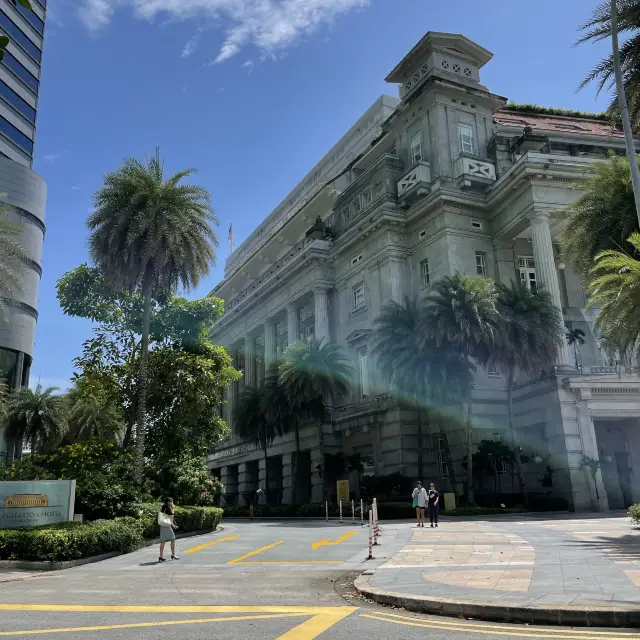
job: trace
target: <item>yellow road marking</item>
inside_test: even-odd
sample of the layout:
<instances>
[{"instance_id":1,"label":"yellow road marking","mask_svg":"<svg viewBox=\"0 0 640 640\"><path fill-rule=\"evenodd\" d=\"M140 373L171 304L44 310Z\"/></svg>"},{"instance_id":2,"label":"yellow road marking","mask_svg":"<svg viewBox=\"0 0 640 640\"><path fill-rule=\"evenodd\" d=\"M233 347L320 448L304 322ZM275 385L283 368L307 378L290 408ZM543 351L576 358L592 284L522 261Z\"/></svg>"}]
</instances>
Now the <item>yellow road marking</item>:
<instances>
[{"instance_id":1,"label":"yellow road marking","mask_svg":"<svg viewBox=\"0 0 640 640\"><path fill-rule=\"evenodd\" d=\"M283 543L285 541L277 541L277 542L267 545L240 557L232 560L227 563L229 565L238 564L247 558L252 557L262 552L275 547Z\"/></svg>"},{"instance_id":2,"label":"yellow road marking","mask_svg":"<svg viewBox=\"0 0 640 640\"><path fill-rule=\"evenodd\" d=\"M338 612L345 610L353 611L353 607L348 606L340 607L296 606L253 606L231 605L101 605L39 604L0 604L0 611L38 611L61 612L104 612L127 613L264 613L287 613L305 615L314 615Z\"/></svg>"},{"instance_id":3,"label":"yellow road marking","mask_svg":"<svg viewBox=\"0 0 640 640\"><path fill-rule=\"evenodd\" d=\"M510 626L503 623L487 624L477 623L468 621L462 622L443 620L439 620L425 619L424 622L438 624L443 624L454 627L463 627L473 629L481 628L507 630L519 630L523 628L522 626ZM638 634L634 633L598 631L580 630L580 633L586 636L594 636L598 638L609 636L632 638L637 638ZM556 629L545 627L527 626L526 631L537 631L546 633L563 634L569 633L566 629L560 628ZM375 615L405 620L422 622L422 620L401 615L376 611ZM495 625L499 624L499 628Z\"/></svg>"},{"instance_id":4,"label":"yellow road marking","mask_svg":"<svg viewBox=\"0 0 640 640\"><path fill-rule=\"evenodd\" d=\"M316 542L312 543L312 551L322 546L331 545L336 545L341 543L348 539L357 533L357 531L351 531L346 533L336 540L334 542L330 539L323 540Z\"/></svg>"},{"instance_id":5,"label":"yellow road marking","mask_svg":"<svg viewBox=\"0 0 640 640\"><path fill-rule=\"evenodd\" d=\"M211 542L205 543L191 548L186 550L185 553L192 553L219 543L221 542L233 540L237 539L240 535L234 535L215 540Z\"/></svg>"},{"instance_id":6,"label":"yellow road marking","mask_svg":"<svg viewBox=\"0 0 640 640\"><path fill-rule=\"evenodd\" d=\"M9 631L0 632L0 637L12 636L49 634L66 632L65 633L88 631L94 631L153 627L198 624L235 621L282 618L283 617L297 617L306 614L302 613L289 613L287 614L279 613L277 614L272 614L248 616L240 616L217 618L165 621L155 622L134 623L111 625L104 625L77 627L44 629ZM316 636L306 636L312 638Z\"/></svg>"},{"instance_id":7,"label":"yellow road marking","mask_svg":"<svg viewBox=\"0 0 640 640\"><path fill-rule=\"evenodd\" d=\"M550 632L540 633L524 633L525 628L528 632L528 627L524 627L522 631L514 632L501 631L499 627L495 627L490 630L482 630L469 624L468 630L481 635L535 638L541 638L561 640L593 640L594 636L580 635L559 635L553 631L554 635L549 635ZM462 630L460 626L456 626L446 623L432 623L427 621L421 622L411 622L404 620L393 619L379 615L375 615L361 614L360 617L368 618L380 621L412 627L450 630ZM625 640L631 637L637 637L627 633L626 635L606 636L612 640Z\"/></svg>"},{"instance_id":8,"label":"yellow road marking","mask_svg":"<svg viewBox=\"0 0 640 640\"><path fill-rule=\"evenodd\" d=\"M325 614L316 615L283 635L279 636L276 640L312 640L354 612L356 608L341 607Z\"/></svg>"}]
</instances>

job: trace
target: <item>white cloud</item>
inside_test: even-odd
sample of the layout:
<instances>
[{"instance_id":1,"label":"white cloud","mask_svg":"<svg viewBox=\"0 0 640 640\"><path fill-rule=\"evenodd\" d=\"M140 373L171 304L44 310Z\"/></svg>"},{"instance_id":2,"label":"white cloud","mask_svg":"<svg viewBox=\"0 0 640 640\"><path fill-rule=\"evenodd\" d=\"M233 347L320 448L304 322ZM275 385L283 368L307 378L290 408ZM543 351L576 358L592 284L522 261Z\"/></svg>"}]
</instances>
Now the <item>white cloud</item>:
<instances>
[{"instance_id":1,"label":"white cloud","mask_svg":"<svg viewBox=\"0 0 640 640\"><path fill-rule=\"evenodd\" d=\"M240 66L243 68L248 70L248 73L250 76L254 68L254 63L252 59L248 59Z\"/></svg>"},{"instance_id":2,"label":"white cloud","mask_svg":"<svg viewBox=\"0 0 640 640\"><path fill-rule=\"evenodd\" d=\"M80 16L90 30L97 30L107 25L117 7L130 6L139 19L152 20L161 15L180 20L207 19L226 25L224 40L212 64L223 62L238 54L244 47L252 45L269 54L287 48L322 25L331 24L336 17L369 5L372 0L82 0ZM184 46L183 57L191 55L198 43L198 33Z\"/></svg>"},{"instance_id":3,"label":"white cloud","mask_svg":"<svg viewBox=\"0 0 640 640\"><path fill-rule=\"evenodd\" d=\"M181 58L186 58L192 55L197 49L201 38L202 30L198 30L194 36L188 40L183 49L181 54Z\"/></svg>"},{"instance_id":4,"label":"white cloud","mask_svg":"<svg viewBox=\"0 0 640 640\"><path fill-rule=\"evenodd\" d=\"M44 161L52 164L58 161L62 156L62 152L56 152L58 153L46 154L43 155L43 159Z\"/></svg>"},{"instance_id":5,"label":"white cloud","mask_svg":"<svg viewBox=\"0 0 640 640\"><path fill-rule=\"evenodd\" d=\"M78 191L82 189L83 185L81 184L78 184L71 186L71 190L73 190Z\"/></svg>"}]
</instances>

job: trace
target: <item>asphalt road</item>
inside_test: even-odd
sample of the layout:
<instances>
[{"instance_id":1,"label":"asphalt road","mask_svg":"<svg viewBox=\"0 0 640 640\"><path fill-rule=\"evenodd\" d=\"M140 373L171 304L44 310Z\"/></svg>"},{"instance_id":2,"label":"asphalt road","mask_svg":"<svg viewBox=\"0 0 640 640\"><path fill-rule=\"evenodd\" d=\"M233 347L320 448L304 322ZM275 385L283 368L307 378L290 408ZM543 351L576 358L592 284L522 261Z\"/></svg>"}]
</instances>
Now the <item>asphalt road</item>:
<instances>
[{"instance_id":1,"label":"asphalt road","mask_svg":"<svg viewBox=\"0 0 640 640\"><path fill-rule=\"evenodd\" d=\"M401 547L408 538L409 525L382 526L381 546L374 548L375 560L367 560L367 529L348 524L256 522L224 525L224 530L208 535L178 540L179 561L159 563L157 546L106 561L18 581L0 583L0 637L28 638L59 637L69 640L156 640L227 640L245 638L260 640L310 640L317 637L350 640L355 638L398 639L426 639L547 638L583 640L640 638L640 634L625 631L504 625L413 614L375 605L354 597L349 580L368 568L374 568Z\"/></svg>"}]
</instances>

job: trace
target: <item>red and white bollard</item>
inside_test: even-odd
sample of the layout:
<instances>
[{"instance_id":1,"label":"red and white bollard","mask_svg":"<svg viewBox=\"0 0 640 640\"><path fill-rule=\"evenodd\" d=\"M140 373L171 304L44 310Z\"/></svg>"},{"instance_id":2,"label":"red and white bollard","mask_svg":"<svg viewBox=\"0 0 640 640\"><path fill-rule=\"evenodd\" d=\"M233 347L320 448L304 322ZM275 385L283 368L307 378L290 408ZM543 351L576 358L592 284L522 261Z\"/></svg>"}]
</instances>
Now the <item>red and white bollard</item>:
<instances>
[{"instance_id":1,"label":"red and white bollard","mask_svg":"<svg viewBox=\"0 0 640 640\"><path fill-rule=\"evenodd\" d=\"M360 502L361 514L361 526L364 526L364 503L362 498Z\"/></svg>"},{"instance_id":2,"label":"red and white bollard","mask_svg":"<svg viewBox=\"0 0 640 640\"><path fill-rule=\"evenodd\" d=\"M379 529L379 525L377 507L377 499L373 497L373 503L372 508L373 512L374 530L374 546L378 546Z\"/></svg>"},{"instance_id":3,"label":"red and white bollard","mask_svg":"<svg viewBox=\"0 0 640 640\"><path fill-rule=\"evenodd\" d=\"M344 523L343 522L343 503L342 499L340 499L339 504L339 512L340 524Z\"/></svg>"},{"instance_id":4,"label":"red and white bollard","mask_svg":"<svg viewBox=\"0 0 640 640\"><path fill-rule=\"evenodd\" d=\"M368 560L373 559L372 550L372 546L373 524L373 512L371 509L369 512L369 527L368 546L369 554L367 558Z\"/></svg>"},{"instance_id":5,"label":"red and white bollard","mask_svg":"<svg viewBox=\"0 0 640 640\"><path fill-rule=\"evenodd\" d=\"M352 508L352 524L355 525L355 502L352 498L351 504Z\"/></svg>"},{"instance_id":6,"label":"red and white bollard","mask_svg":"<svg viewBox=\"0 0 640 640\"><path fill-rule=\"evenodd\" d=\"M329 522L329 514L328 501L325 501L326 523L327 522Z\"/></svg>"}]
</instances>

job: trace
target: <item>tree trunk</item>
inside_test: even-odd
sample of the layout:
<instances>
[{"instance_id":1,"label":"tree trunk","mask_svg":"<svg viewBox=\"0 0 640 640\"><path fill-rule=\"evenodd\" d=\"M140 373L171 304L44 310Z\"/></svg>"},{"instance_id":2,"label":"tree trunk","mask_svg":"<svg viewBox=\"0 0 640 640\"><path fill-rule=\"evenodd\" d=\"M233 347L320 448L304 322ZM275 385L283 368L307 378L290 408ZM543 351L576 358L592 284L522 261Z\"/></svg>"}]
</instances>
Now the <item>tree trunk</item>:
<instances>
[{"instance_id":1,"label":"tree trunk","mask_svg":"<svg viewBox=\"0 0 640 640\"><path fill-rule=\"evenodd\" d=\"M424 481L424 476L423 453L423 442L422 419L421 412L419 406L417 409L417 429L418 465L418 476L423 483Z\"/></svg>"},{"instance_id":2,"label":"tree trunk","mask_svg":"<svg viewBox=\"0 0 640 640\"><path fill-rule=\"evenodd\" d=\"M264 454L265 470L265 484L264 488L265 494L265 505L269 505L269 493L268 495L269 487L269 481L268 458L268 443L266 438L264 438L263 443Z\"/></svg>"},{"instance_id":3,"label":"tree trunk","mask_svg":"<svg viewBox=\"0 0 640 640\"><path fill-rule=\"evenodd\" d=\"M298 504L299 491L298 490L299 461L300 457L300 441L299 422L296 417L294 426L295 444L295 450L292 462L291 475L292 488L291 493L292 499L294 504Z\"/></svg>"},{"instance_id":4,"label":"tree trunk","mask_svg":"<svg viewBox=\"0 0 640 640\"><path fill-rule=\"evenodd\" d=\"M472 417L472 402L473 386L471 380L469 378L467 393L467 408L466 431L467 465L467 504L471 505L475 504L475 495L473 477L472 454L473 456L473 425L471 417ZM466 362L469 359L467 355Z\"/></svg>"},{"instance_id":5,"label":"tree trunk","mask_svg":"<svg viewBox=\"0 0 640 640\"><path fill-rule=\"evenodd\" d=\"M456 499L456 506L458 506L459 497L457 479L453 461L446 431L441 426L440 433L443 440L443 445L445 460L446 461L451 489Z\"/></svg>"},{"instance_id":6,"label":"tree trunk","mask_svg":"<svg viewBox=\"0 0 640 640\"><path fill-rule=\"evenodd\" d=\"M525 506L528 505L528 492L525 479L521 456L518 443L516 437L513 408L513 388L514 374L512 369L508 374L508 387L507 391L508 409L508 418L515 463L520 489L523 495Z\"/></svg>"},{"instance_id":7,"label":"tree trunk","mask_svg":"<svg viewBox=\"0 0 640 640\"><path fill-rule=\"evenodd\" d=\"M618 29L617 0L611 0L611 18L612 50L616 87L624 134L625 138L626 152L630 167L636 210L639 222L640 222L640 170L636 153L625 91L623 81L620 59Z\"/></svg>"},{"instance_id":8,"label":"tree trunk","mask_svg":"<svg viewBox=\"0 0 640 640\"><path fill-rule=\"evenodd\" d=\"M142 333L140 352L140 357L138 375L138 389L136 425L136 448L135 475L138 485L142 486L144 475L144 461L146 426L146 412L147 390L148 383L147 376L148 353L152 297L151 285L147 285L144 294L144 299Z\"/></svg>"}]
</instances>

